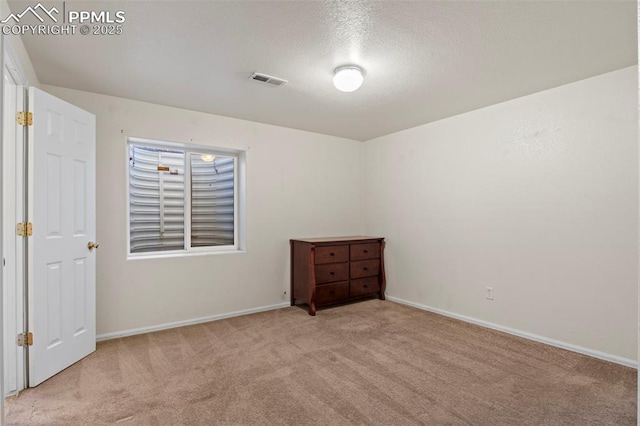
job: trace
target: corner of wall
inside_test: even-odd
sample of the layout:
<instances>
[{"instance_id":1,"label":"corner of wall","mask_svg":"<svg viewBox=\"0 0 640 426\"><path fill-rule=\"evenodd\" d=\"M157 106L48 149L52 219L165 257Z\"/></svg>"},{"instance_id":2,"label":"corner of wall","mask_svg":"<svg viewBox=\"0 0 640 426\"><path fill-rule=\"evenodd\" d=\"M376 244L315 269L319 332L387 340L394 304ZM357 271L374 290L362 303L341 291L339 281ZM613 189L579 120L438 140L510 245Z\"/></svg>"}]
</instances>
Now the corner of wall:
<instances>
[{"instance_id":1,"label":"corner of wall","mask_svg":"<svg viewBox=\"0 0 640 426\"><path fill-rule=\"evenodd\" d=\"M638 13L638 56L640 59L640 0L638 2L637 15ZM638 311L638 351L637 356L640 361L640 309ZM639 390L637 398L637 416L638 422L640 425L640 392ZM636 75L638 79L637 82L640 82L640 66L637 66ZM638 289L638 297L639 295L638 306L640 307L640 277L639 276ZM638 99L638 115L640 118L640 99ZM640 120L639 118L638 127L638 133L640 136ZM638 375L638 388L640 389L640 375ZM640 267L640 256L638 259L638 264ZM640 149L638 153L639 157L639 163L640 161ZM638 238L640 242L640 228ZM640 214L640 208L638 213ZM640 215L639 219L640 222Z\"/></svg>"}]
</instances>

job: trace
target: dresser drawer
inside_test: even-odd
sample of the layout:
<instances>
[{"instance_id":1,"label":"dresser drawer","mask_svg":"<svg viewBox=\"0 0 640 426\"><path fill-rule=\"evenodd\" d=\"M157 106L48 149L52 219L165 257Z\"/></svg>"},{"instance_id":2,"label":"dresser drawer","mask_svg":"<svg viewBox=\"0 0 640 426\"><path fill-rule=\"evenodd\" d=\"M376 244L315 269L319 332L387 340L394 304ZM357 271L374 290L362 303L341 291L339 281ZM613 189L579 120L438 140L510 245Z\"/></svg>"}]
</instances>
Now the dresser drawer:
<instances>
[{"instance_id":1,"label":"dresser drawer","mask_svg":"<svg viewBox=\"0 0 640 426\"><path fill-rule=\"evenodd\" d=\"M367 278L351 280L350 285L349 293L350 297L360 296L363 295L377 293L379 290L379 286L378 277L370 277Z\"/></svg>"},{"instance_id":2,"label":"dresser drawer","mask_svg":"<svg viewBox=\"0 0 640 426\"><path fill-rule=\"evenodd\" d=\"M343 262L345 263L340 263L322 264L315 267L316 277L316 283L318 284L332 282L343 281L348 280L349 276L349 263Z\"/></svg>"},{"instance_id":3,"label":"dresser drawer","mask_svg":"<svg viewBox=\"0 0 640 426\"><path fill-rule=\"evenodd\" d=\"M372 259L376 259L380 258L380 243L369 243L367 244L352 244L350 247L350 261L359 260Z\"/></svg>"},{"instance_id":4,"label":"dresser drawer","mask_svg":"<svg viewBox=\"0 0 640 426\"><path fill-rule=\"evenodd\" d=\"M331 284L320 285L316 287L316 296L315 301L319 304L339 301L348 297L349 297L349 285L347 281Z\"/></svg>"},{"instance_id":5,"label":"dresser drawer","mask_svg":"<svg viewBox=\"0 0 640 426\"><path fill-rule=\"evenodd\" d=\"M335 263L342 262L348 262L349 258L349 246L345 245L341 245L337 246L333 246L315 247L315 264Z\"/></svg>"},{"instance_id":6,"label":"dresser drawer","mask_svg":"<svg viewBox=\"0 0 640 426\"><path fill-rule=\"evenodd\" d=\"M367 260L363 261L351 262L350 267L350 278L354 279L373 276L377 276L379 272L380 260L376 259L374 260Z\"/></svg>"}]
</instances>

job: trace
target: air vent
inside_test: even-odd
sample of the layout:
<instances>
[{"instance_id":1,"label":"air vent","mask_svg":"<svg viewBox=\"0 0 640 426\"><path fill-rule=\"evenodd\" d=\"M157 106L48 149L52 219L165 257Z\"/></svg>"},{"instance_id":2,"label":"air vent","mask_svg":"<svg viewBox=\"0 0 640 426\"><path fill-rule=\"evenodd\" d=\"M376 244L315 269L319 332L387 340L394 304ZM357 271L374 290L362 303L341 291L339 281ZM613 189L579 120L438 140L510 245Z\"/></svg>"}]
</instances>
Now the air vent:
<instances>
[{"instance_id":1,"label":"air vent","mask_svg":"<svg viewBox=\"0 0 640 426\"><path fill-rule=\"evenodd\" d=\"M260 73L253 73L250 78L253 80L269 84L273 86L280 86L285 85L288 81L286 80Z\"/></svg>"}]
</instances>

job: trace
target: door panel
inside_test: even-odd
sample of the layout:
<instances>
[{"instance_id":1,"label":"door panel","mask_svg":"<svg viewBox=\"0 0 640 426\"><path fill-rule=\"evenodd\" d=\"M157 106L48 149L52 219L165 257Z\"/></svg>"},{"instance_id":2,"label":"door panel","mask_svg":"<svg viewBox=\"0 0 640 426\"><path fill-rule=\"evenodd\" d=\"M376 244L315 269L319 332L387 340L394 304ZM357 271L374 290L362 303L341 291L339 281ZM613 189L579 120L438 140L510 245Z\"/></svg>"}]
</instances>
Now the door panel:
<instances>
[{"instance_id":1,"label":"door panel","mask_svg":"<svg viewBox=\"0 0 640 426\"><path fill-rule=\"evenodd\" d=\"M29 328L34 334L33 345L29 349L29 386L35 386L95 350L95 282L96 252L88 250L87 243L95 240L95 116L35 88L29 88L29 103L35 122L29 129L30 158L29 201L29 216L33 224L33 235L29 241Z\"/></svg>"}]
</instances>

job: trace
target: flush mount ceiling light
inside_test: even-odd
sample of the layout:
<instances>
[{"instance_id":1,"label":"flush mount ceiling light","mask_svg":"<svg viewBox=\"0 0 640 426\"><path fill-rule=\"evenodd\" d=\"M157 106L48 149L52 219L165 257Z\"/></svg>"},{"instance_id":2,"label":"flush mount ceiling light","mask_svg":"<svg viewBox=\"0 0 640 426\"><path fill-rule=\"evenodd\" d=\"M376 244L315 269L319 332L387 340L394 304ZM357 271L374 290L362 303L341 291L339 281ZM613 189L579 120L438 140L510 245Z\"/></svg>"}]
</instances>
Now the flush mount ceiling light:
<instances>
[{"instance_id":1,"label":"flush mount ceiling light","mask_svg":"<svg viewBox=\"0 0 640 426\"><path fill-rule=\"evenodd\" d=\"M353 65L350 65L337 68L333 79L334 86L339 90L345 92L352 92L358 89L362 84L364 80L362 69L360 67Z\"/></svg>"},{"instance_id":2,"label":"flush mount ceiling light","mask_svg":"<svg viewBox=\"0 0 640 426\"><path fill-rule=\"evenodd\" d=\"M215 156L211 154L202 154L201 156L201 160L205 162L213 162L215 158Z\"/></svg>"}]
</instances>

